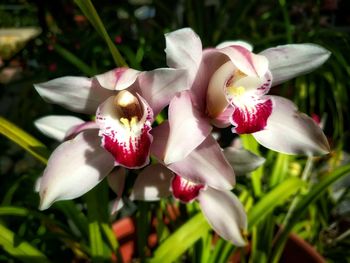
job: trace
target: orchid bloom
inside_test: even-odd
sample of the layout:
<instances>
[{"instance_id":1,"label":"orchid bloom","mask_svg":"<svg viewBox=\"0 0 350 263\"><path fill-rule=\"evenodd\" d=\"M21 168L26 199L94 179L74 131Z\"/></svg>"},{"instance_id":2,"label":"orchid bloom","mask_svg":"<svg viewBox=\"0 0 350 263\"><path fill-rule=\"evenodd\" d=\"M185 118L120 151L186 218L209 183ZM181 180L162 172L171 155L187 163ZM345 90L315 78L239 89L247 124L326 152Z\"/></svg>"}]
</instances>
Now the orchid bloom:
<instances>
[{"instance_id":1,"label":"orchid bloom","mask_svg":"<svg viewBox=\"0 0 350 263\"><path fill-rule=\"evenodd\" d=\"M159 113L169 102L175 93L185 88L186 71L174 69L158 69L147 72L141 72L126 68L119 68L91 78L77 77L64 77L35 85L36 89L43 98L49 102L57 104L73 111L91 114L96 113L96 122L82 123L73 117L65 118L66 125L75 126L72 131L58 132L57 137L70 139L61 144L52 154L48 160L48 164L37 186L41 199L40 209L47 209L54 201L72 199L81 196L96 185L111 172L114 166L123 166L127 168L134 169L143 167L149 163L150 146L153 139L150 133L153 117ZM46 125L46 131L55 126L55 118L41 122L42 127Z\"/></svg>"},{"instance_id":2,"label":"orchid bloom","mask_svg":"<svg viewBox=\"0 0 350 263\"><path fill-rule=\"evenodd\" d=\"M114 201L111 210L112 214L119 210L123 205L121 198L124 188L124 184L126 176L126 171L124 167L118 167L113 170L114 164L113 156L102 148L100 140L98 136L98 125L93 121L86 122L79 118L72 116L65 116L51 115L40 118L34 122L35 126L45 135L61 143L49 159L48 166L44 173L44 175L37 180L35 189L41 196L40 210L47 209L54 201L77 198L87 192L106 177L110 188L118 195Z\"/></svg>"},{"instance_id":3,"label":"orchid bloom","mask_svg":"<svg viewBox=\"0 0 350 263\"><path fill-rule=\"evenodd\" d=\"M238 246L245 246L244 232L247 226L247 219L243 206L231 191L235 183L234 168L243 173L251 171L258 167L264 161L260 158L252 158L252 163L247 160L239 162L243 158L252 157L245 152L237 149L238 153L233 151L233 147L229 147L226 153L231 159L236 159L233 168L226 159L224 153L214 138L210 135L211 126L205 119L198 121L202 116L193 105L190 91L182 91L173 98L169 105L169 120L164 122L152 130L154 138L151 148L151 152L157 159L159 163L147 167L140 173L135 182L130 198L136 200L154 201L171 195L175 198L186 203L194 201L198 201L203 212L209 223L218 234ZM197 134L197 141L186 141L186 134ZM177 152L178 143L183 151Z\"/></svg>"},{"instance_id":4,"label":"orchid bloom","mask_svg":"<svg viewBox=\"0 0 350 263\"><path fill-rule=\"evenodd\" d=\"M166 34L166 44L167 62L170 67L181 69L187 69L189 73L187 83L192 93L192 99L198 111L207 116L212 124L218 127L226 127L233 125L232 131L238 134L251 133L259 143L270 149L289 154L324 154L329 152L329 146L326 138L322 131L311 118L297 111L297 107L290 101L282 97L266 95L270 88L299 75L312 71L324 63L330 55L329 51L317 45L311 44L291 44L268 49L258 54L254 54L250 45L241 41L227 41L214 48L202 50L202 45L198 36L190 28L185 28Z\"/></svg>"},{"instance_id":5,"label":"orchid bloom","mask_svg":"<svg viewBox=\"0 0 350 263\"><path fill-rule=\"evenodd\" d=\"M137 200L154 201L171 195L175 198L185 203L194 201L198 201L202 211L212 228L222 237L238 246L244 246L245 242L244 233L247 227L247 218L243 207L236 196L230 191L235 183L235 176L232 168L226 160L219 146L213 137L209 135L199 146L186 156L173 163L169 164L164 164L164 156L173 149L167 147L167 139L170 129L169 122L166 121L152 131L154 135L155 139L152 145L152 152L161 163L151 165L145 168L138 176L133 187L130 199Z\"/></svg>"}]
</instances>

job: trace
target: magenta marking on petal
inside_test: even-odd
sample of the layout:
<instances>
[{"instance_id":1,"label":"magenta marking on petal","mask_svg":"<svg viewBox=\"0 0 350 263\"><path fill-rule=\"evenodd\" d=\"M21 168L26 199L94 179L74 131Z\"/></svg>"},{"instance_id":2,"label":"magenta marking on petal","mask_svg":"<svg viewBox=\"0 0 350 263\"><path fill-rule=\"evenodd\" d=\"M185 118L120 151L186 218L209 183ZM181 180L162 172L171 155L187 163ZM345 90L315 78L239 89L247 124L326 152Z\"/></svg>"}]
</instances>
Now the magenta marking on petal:
<instances>
[{"instance_id":1,"label":"magenta marking on petal","mask_svg":"<svg viewBox=\"0 0 350 263\"><path fill-rule=\"evenodd\" d=\"M272 75L270 71L267 71L267 72L264 77L264 81L262 85L261 86L257 88L257 90L256 94L260 96L268 93L272 84Z\"/></svg>"},{"instance_id":2,"label":"magenta marking on petal","mask_svg":"<svg viewBox=\"0 0 350 263\"><path fill-rule=\"evenodd\" d=\"M266 125L268 119L272 112L273 104L271 99L267 99L267 100L260 102L255 103L255 105L251 105L247 106L245 105L241 107L235 107L232 117L232 121L234 126L237 126L233 129L236 133L240 134L253 133L264 129Z\"/></svg>"},{"instance_id":3,"label":"magenta marking on petal","mask_svg":"<svg viewBox=\"0 0 350 263\"><path fill-rule=\"evenodd\" d=\"M114 72L116 79L116 84L120 78L121 78L124 73L128 68L124 67L119 67L121 68L116 68Z\"/></svg>"},{"instance_id":4,"label":"magenta marking on petal","mask_svg":"<svg viewBox=\"0 0 350 263\"><path fill-rule=\"evenodd\" d=\"M191 182L178 175L175 175L172 180L171 183L171 187L173 195L176 199L178 199L183 202L187 203L192 201L197 198L201 189L204 188L204 185Z\"/></svg>"},{"instance_id":5,"label":"magenta marking on petal","mask_svg":"<svg viewBox=\"0 0 350 263\"><path fill-rule=\"evenodd\" d=\"M148 160L151 142L152 138L149 132L151 128L145 124L142 129L139 137L130 136L127 141L122 141L118 140L118 132L111 132L109 135L103 134L103 138L102 143L104 148L108 151L114 156L116 164L122 165L128 168L132 168L141 167L147 164Z\"/></svg>"}]
</instances>

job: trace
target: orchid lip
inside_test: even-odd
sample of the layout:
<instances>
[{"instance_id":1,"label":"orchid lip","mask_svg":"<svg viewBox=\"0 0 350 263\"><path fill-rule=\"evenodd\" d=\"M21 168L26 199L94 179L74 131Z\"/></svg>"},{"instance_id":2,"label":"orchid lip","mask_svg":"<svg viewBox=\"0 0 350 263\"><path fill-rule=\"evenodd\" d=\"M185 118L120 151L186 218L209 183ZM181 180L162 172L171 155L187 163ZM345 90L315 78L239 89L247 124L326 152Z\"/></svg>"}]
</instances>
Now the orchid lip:
<instances>
[{"instance_id":1,"label":"orchid lip","mask_svg":"<svg viewBox=\"0 0 350 263\"><path fill-rule=\"evenodd\" d=\"M179 200L185 203L191 202L195 200L198 196L201 190L205 188L205 185L192 182L176 174L173 178L171 182L171 189L174 197Z\"/></svg>"},{"instance_id":2,"label":"orchid lip","mask_svg":"<svg viewBox=\"0 0 350 263\"><path fill-rule=\"evenodd\" d=\"M111 97L100 106L97 112L97 117L96 121L100 124L100 132L99 134L102 138L102 146L115 157L115 165L121 165L128 168L139 168L145 166L149 161L149 155L150 147L153 137L149 134L153 120L153 114L152 110L144 99L138 95L134 96L131 92L124 90L119 92L116 96Z\"/></svg>"}]
</instances>

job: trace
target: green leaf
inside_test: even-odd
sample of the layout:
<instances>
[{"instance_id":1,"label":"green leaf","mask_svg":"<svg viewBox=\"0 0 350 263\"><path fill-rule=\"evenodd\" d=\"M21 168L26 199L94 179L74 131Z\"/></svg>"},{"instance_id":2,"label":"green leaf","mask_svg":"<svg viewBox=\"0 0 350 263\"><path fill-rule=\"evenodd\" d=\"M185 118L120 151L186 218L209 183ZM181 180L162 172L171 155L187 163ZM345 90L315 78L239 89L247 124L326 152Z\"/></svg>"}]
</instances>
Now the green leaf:
<instances>
[{"instance_id":1,"label":"green leaf","mask_svg":"<svg viewBox=\"0 0 350 263\"><path fill-rule=\"evenodd\" d=\"M36 139L29 134L24 131L14 124L2 117L0 117L0 133L2 134L23 148L39 160L45 164L47 163L47 159L49 155L46 146Z\"/></svg>"},{"instance_id":2,"label":"green leaf","mask_svg":"<svg viewBox=\"0 0 350 263\"><path fill-rule=\"evenodd\" d=\"M101 227L100 227L103 222L105 222L107 213L106 213L105 209L107 210L106 206L101 204L107 204L106 198L106 194L105 189L106 183L101 183L91 190L85 195L86 199L88 214L88 221L89 237L91 250L92 262L103 262L110 259L111 255L110 251L105 250L106 247L102 236Z\"/></svg>"},{"instance_id":3,"label":"green leaf","mask_svg":"<svg viewBox=\"0 0 350 263\"><path fill-rule=\"evenodd\" d=\"M275 158L274 167L272 171L272 173L270 177L270 186L273 187L277 185L286 178L287 175L289 170L288 167L291 157L292 156L280 153L277 153L277 157Z\"/></svg>"},{"instance_id":4,"label":"green leaf","mask_svg":"<svg viewBox=\"0 0 350 263\"><path fill-rule=\"evenodd\" d=\"M75 66L82 72L86 75L91 76L95 75L96 73L94 70L76 56L68 50L57 44L55 44L54 49L54 50L70 63Z\"/></svg>"},{"instance_id":5,"label":"green leaf","mask_svg":"<svg viewBox=\"0 0 350 263\"><path fill-rule=\"evenodd\" d=\"M290 232L296 223L298 223L301 217L308 211L308 207L318 199L326 191L329 186L342 177L348 175L350 172L350 164L338 168L329 174L324 176L324 177L319 183L315 184L309 192L305 196L300 198L287 223L280 233L278 235L275 243L276 245L272 253L272 262L278 262L280 256L283 249L285 243L288 237Z\"/></svg>"},{"instance_id":6,"label":"green leaf","mask_svg":"<svg viewBox=\"0 0 350 263\"><path fill-rule=\"evenodd\" d=\"M64 213L64 215L72 221L79 231L84 239L88 239L88 220L84 214L77 206L74 202L75 201L68 200L64 200L66 201L61 201L54 204L54 207L58 209Z\"/></svg>"},{"instance_id":7,"label":"green leaf","mask_svg":"<svg viewBox=\"0 0 350 263\"><path fill-rule=\"evenodd\" d=\"M180 256L187 250L192 247L195 242L200 238L205 236L206 232L209 231L210 227L207 222L202 213L199 213L193 217L189 220L183 225L175 232L166 239L157 249L154 254L154 257L149 262L155 263L172 262Z\"/></svg>"},{"instance_id":8,"label":"green leaf","mask_svg":"<svg viewBox=\"0 0 350 263\"><path fill-rule=\"evenodd\" d=\"M0 215L4 215L19 216L27 216L29 214L29 210L25 208L20 207L8 206L3 206L1 207L0 208Z\"/></svg>"},{"instance_id":9,"label":"green leaf","mask_svg":"<svg viewBox=\"0 0 350 263\"><path fill-rule=\"evenodd\" d=\"M274 188L267 194L255 205L251 208L248 214L248 228L250 229L260 221L264 219L268 214L272 212L275 207L284 203L287 199L301 188L305 183L299 179L295 177L291 177L280 184Z\"/></svg>"},{"instance_id":10,"label":"green leaf","mask_svg":"<svg viewBox=\"0 0 350 263\"><path fill-rule=\"evenodd\" d=\"M17 238L16 240L16 244L14 244L15 242L15 234L10 230L4 226L5 225L0 224L0 246L8 253L13 256L17 259L23 262L27 262L29 263L36 262L41 263L46 262L50 262L44 254L43 254L36 248L29 243L25 241L21 240L17 245Z\"/></svg>"},{"instance_id":11,"label":"green leaf","mask_svg":"<svg viewBox=\"0 0 350 263\"><path fill-rule=\"evenodd\" d=\"M79 7L84 14L88 19L100 36L104 39L107 44L109 48L113 58L116 65L120 67L123 66L127 66L127 64L119 52L119 51L115 45L110 38L98 14L91 1L92 0L75 0L75 2Z\"/></svg>"},{"instance_id":12,"label":"green leaf","mask_svg":"<svg viewBox=\"0 0 350 263\"><path fill-rule=\"evenodd\" d=\"M264 172L264 166L260 166L260 167L251 173L251 178L254 194L254 195L258 197L262 195L262 179ZM244 134L239 136L242 139L243 147L248 150L257 155L258 156L260 156L259 145L257 141L255 139L251 134Z\"/></svg>"}]
</instances>

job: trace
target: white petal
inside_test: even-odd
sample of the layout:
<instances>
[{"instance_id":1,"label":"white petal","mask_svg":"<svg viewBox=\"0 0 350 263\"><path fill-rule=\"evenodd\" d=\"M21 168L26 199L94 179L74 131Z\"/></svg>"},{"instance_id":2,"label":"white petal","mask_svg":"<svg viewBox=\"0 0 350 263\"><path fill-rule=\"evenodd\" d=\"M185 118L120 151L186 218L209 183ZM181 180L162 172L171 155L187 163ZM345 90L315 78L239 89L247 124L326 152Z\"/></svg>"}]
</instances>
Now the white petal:
<instances>
[{"instance_id":1,"label":"white petal","mask_svg":"<svg viewBox=\"0 0 350 263\"><path fill-rule=\"evenodd\" d=\"M138 79L138 85L133 86L130 90L141 95L145 99L152 109L155 117L164 107L167 106L176 93L189 88L187 84L188 78L187 70L179 69L160 68L152 71L142 72Z\"/></svg>"},{"instance_id":2,"label":"white petal","mask_svg":"<svg viewBox=\"0 0 350 263\"><path fill-rule=\"evenodd\" d=\"M258 142L267 148L280 152L288 154L297 154L314 155L327 154L330 150L327 139L320 128L313 119L304 114L297 111L297 108L294 103L284 98L276 96L267 96L272 99L275 105L271 115L268 119L265 129L252 134Z\"/></svg>"},{"instance_id":3,"label":"white petal","mask_svg":"<svg viewBox=\"0 0 350 263\"><path fill-rule=\"evenodd\" d=\"M228 56L234 65L241 71L245 74L249 76L254 76L263 77L268 70L268 61L266 57L259 55L253 53L241 46L230 46L218 50Z\"/></svg>"},{"instance_id":4,"label":"white petal","mask_svg":"<svg viewBox=\"0 0 350 263\"><path fill-rule=\"evenodd\" d=\"M83 124L85 122L84 121L76 117L72 116L61 116L49 115L51 116L47 116L37 119L34 123L34 125L45 135L58 141L63 141L68 131L72 128L77 125Z\"/></svg>"},{"instance_id":5,"label":"white petal","mask_svg":"<svg viewBox=\"0 0 350 263\"><path fill-rule=\"evenodd\" d=\"M53 202L60 200L67 200L76 198L86 193L100 182L112 169L114 165L114 161L112 156L100 146L100 140L95 130L88 130L77 135L74 139L64 142L54 151L50 157L46 168L41 179L40 186L40 195L41 199L40 210L46 209L51 206Z\"/></svg>"},{"instance_id":6,"label":"white petal","mask_svg":"<svg viewBox=\"0 0 350 263\"><path fill-rule=\"evenodd\" d=\"M68 76L51 80L51 81L46 82L33 85L37 91L44 100L50 103L57 104L70 110L76 112L91 114L94 114L99 104L105 100L110 96L114 94L114 92L103 88L98 84L97 80L84 77L72 77Z\"/></svg>"},{"instance_id":7,"label":"white petal","mask_svg":"<svg viewBox=\"0 0 350 263\"><path fill-rule=\"evenodd\" d=\"M244 41L238 40L234 41L227 41L223 42L216 46L216 48L220 49L223 48L234 45L238 45L243 47L250 51L254 50L253 49L253 46L249 43Z\"/></svg>"},{"instance_id":8,"label":"white petal","mask_svg":"<svg viewBox=\"0 0 350 263\"><path fill-rule=\"evenodd\" d=\"M118 167L110 173L107 177L108 183L111 189L116 193L117 197L113 202L113 205L111 210L111 214L115 214L118 211L123 207L122 196L122 194L124 190L126 174L126 169L123 167Z\"/></svg>"},{"instance_id":9,"label":"white petal","mask_svg":"<svg viewBox=\"0 0 350 263\"><path fill-rule=\"evenodd\" d=\"M160 164L156 164L147 167L139 174L136 180L129 199L136 200L155 201L161 198L167 197L171 195L170 189L170 185L173 174L171 171L164 166Z\"/></svg>"},{"instance_id":10,"label":"white petal","mask_svg":"<svg viewBox=\"0 0 350 263\"><path fill-rule=\"evenodd\" d=\"M283 82L293 78L299 75L305 74L309 72L314 70L323 64L329 57L331 53L327 50L320 46L315 44L288 44L290 45L285 45L267 49L259 54L266 56L269 61L269 68L272 74L273 80L273 85L277 85Z\"/></svg>"},{"instance_id":11,"label":"white petal","mask_svg":"<svg viewBox=\"0 0 350 263\"><path fill-rule=\"evenodd\" d=\"M198 200L202 211L206 217L209 223L212 227L220 236L238 246L245 246L246 242L242 234L246 231L247 225L247 217L243 206L238 199L232 192L228 191L220 191L209 187L205 190L202 190L198 196Z\"/></svg>"},{"instance_id":12,"label":"white petal","mask_svg":"<svg viewBox=\"0 0 350 263\"><path fill-rule=\"evenodd\" d=\"M188 28L184 28L167 34L165 34L166 42L166 47L165 51L167 56L167 66L178 69L183 68L188 69L189 73L188 85L192 85L198 70L202 57L202 44L200 39L196 33L192 29Z\"/></svg>"},{"instance_id":13,"label":"white petal","mask_svg":"<svg viewBox=\"0 0 350 263\"><path fill-rule=\"evenodd\" d=\"M218 144L212 136L208 136L202 143L185 158L183 160L169 164L168 168L175 172L177 175L181 176L190 181L197 184L203 184L218 189L231 189L235 183L235 176L232 168L225 158Z\"/></svg>"},{"instance_id":14,"label":"white petal","mask_svg":"<svg viewBox=\"0 0 350 263\"><path fill-rule=\"evenodd\" d=\"M71 139L81 132L85 130L94 129L99 129L99 128L98 124L94 121L87 121L89 122L85 122L82 124L74 126L70 129L67 132L64 139L67 140L67 139Z\"/></svg>"},{"instance_id":15,"label":"white petal","mask_svg":"<svg viewBox=\"0 0 350 263\"><path fill-rule=\"evenodd\" d=\"M106 89L113 90L122 90L127 88L131 86L136 80L138 76L141 72L130 68L126 68L122 67L121 68L117 68L109 71L102 74L96 75L95 77L102 87Z\"/></svg>"},{"instance_id":16,"label":"white petal","mask_svg":"<svg viewBox=\"0 0 350 263\"><path fill-rule=\"evenodd\" d=\"M199 145L203 142L205 138L209 135L212 129L208 119L199 112L192 104L190 92L185 91L180 93L171 100L169 107L169 124L170 128L168 141L164 161L167 164L179 161L183 159Z\"/></svg>"},{"instance_id":17,"label":"white petal","mask_svg":"<svg viewBox=\"0 0 350 263\"><path fill-rule=\"evenodd\" d=\"M231 165L235 173L235 175L243 175L252 171L256 169L260 166L265 162L265 159L256 155L249 151L244 149L239 149L232 147L228 147L223 150L223 152L227 160Z\"/></svg>"}]
</instances>

